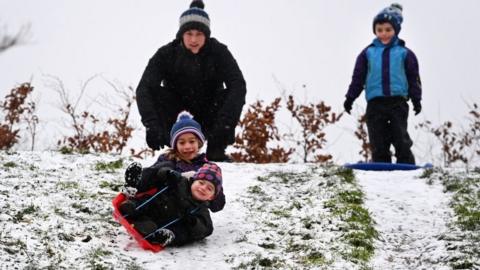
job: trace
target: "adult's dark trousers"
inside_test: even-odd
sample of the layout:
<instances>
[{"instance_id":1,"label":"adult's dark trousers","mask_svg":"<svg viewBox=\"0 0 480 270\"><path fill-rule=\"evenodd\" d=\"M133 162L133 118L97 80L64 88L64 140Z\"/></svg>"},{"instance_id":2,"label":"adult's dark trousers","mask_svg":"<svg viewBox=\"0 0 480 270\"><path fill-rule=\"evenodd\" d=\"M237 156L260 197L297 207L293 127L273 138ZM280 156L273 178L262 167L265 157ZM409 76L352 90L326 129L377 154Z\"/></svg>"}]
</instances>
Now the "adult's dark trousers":
<instances>
[{"instance_id":1,"label":"adult's dark trousers","mask_svg":"<svg viewBox=\"0 0 480 270\"><path fill-rule=\"evenodd\" d=\"M393 144L395 151L396 162L400 163L415 164L415 159L411 150L413 143L408 133L408 117L409 107L407 101L404 97L381 97L370 100L367 104L367 113L366 111L368 133L372 152L372 160L375 162L385 162L392 163L390 147Z\"/></svg>"}]
</instances>

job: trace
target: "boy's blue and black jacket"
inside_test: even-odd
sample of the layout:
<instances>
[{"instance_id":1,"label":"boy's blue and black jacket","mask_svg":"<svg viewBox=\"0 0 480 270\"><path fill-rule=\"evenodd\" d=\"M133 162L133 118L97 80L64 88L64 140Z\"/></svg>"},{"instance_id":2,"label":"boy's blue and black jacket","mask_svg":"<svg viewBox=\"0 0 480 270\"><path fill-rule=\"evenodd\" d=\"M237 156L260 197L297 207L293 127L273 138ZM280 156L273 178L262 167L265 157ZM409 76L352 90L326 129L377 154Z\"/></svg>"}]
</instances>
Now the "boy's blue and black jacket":
<instances>
[{"instance_id":1,"label":"boy's blue and black jacket","mask_svg":"<svg viewBox=\"0 0 480 270\"><path fill-rule=\"evenodd\" d=\"M347 98L354 100L359 96L364 88L367 101L379 97L402 96L420 102L422 91L417 58L413 52L405 46L405 42L395 36L390 43L386 45L376 38L369 46L363 50L357 58L350 86L346 95Z\"/></svg>"}]
</instances>

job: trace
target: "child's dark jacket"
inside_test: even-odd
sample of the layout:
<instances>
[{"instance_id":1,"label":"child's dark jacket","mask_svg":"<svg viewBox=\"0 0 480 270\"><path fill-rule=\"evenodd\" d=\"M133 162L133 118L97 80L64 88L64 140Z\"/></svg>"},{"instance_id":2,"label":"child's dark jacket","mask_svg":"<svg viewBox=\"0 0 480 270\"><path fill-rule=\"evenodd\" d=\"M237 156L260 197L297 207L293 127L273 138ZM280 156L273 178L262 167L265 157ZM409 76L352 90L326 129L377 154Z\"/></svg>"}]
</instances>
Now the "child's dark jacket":
<instances>
[{"instance_id":1,"label":"child's dark jacket","mask_svg":"<svg viewBox=\"0 0 480 270\"><path fill-rule=\"evenodd\" d=\"M177 173L170 173L167 168L159 169L150 167L143 170L142 174L142 178L137 187L139 193L145 192L155 187L161 189L168 186L168 189L155 198L141 209L138 216L145 217L155 222L158 227L165 225L179 217L179 221L167 227L175 234L175 238L171 245L181 245L205 238L213 233L213 226L209 211L205 202L196 201L192 198L191 189L191 181ZM138 199L137 204L138 205L151 197L150 196ZM162 169L163 173L159 173Z\"/></svg>"},{"instance_id":2,"label":"child's dark jacket","mask_svg":"<svg viewBox=\"0 0 480 270\"><path fill-rule=\"evenodd\" d=\"M161 154L155 164L150 167L151 168L159 169L162 168L169 168L182 173L182 172L195 171L195 172L206 163L210 163L207 159L205 154L201 154L189 162L181 160L175 160L169 159L166 154ZM214 200L208 203L208 208L213 212L217 212L223 209L225 205L226 201L225 196L222 190Z\"/></svg>"}]
</instances>

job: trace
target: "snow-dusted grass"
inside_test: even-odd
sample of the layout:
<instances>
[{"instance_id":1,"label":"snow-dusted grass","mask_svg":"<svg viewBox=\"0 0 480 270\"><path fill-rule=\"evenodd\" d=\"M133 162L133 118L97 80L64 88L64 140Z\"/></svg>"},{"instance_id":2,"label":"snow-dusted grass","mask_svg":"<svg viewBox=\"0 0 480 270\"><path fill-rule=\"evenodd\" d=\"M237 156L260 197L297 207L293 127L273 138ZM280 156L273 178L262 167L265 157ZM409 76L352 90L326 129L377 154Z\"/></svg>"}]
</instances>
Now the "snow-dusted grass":
<instances>
[{"instance_id":1,"label":"snow-dusted grass","mask_svg":"<svg viewBox=\"0 0 480 270\"><path fill-rule=\"evenodd\" d=\"M215 228L212 235L202 241L179 248L169 248L159 253L144 251L113 219L111 201L123 184L123 171L131 160L113 155L64 155L58 152L26 152L10 153L0 152L0 269L243 269L248 268L313 269L412 269L416 266L428 269L479 268L479 224L478 220L480 193L478 172L430 171L419 178L421 171L407 172L354 172L336 167L322 167L309 164L258 164L221 163L227 200L225 210L211 214ZM153 160L141 161L145 165L153 164Z\"/></svg>"},{"instance_id":2,"label":"snow-dusted grass","mask_svg":"<svg viewBox=\"0 0 480 270\"><path fill-rule=\"evenodd\" d=\"M447 171L438 169L426 171L422 177L426 179L429 184L433 184L440 182L444 188L444 192L451 194L450 206L453 210L454 214L454 218L447 224L448 230L442 237L447 243L447 249L450 250L449 265L454 269L480 269L480 171L478 168L469 173L454 171Z\"/></svg>"},{"instance_id":3,"label":"snow-dusted grass","mask_svg":"<svg viewBox=\"0 0 480 270\"><path fill-rule=\"evenodd\" d=\"M300 170L283 169L280 167L266 175L258 177L256 182L248 188L247 193L242 199L245 206L249 211L249 221L255 223L258 228L254 231L245 232L238 240L249 247L243 252L231 257L231 262L239 269L248 269L260 266L278 269L307 269L311 268L340 269L359 269L365 267L373 251L373 238L376 234L367 210L362 208L362 196L354 180L352 170L343 170L336 167L327 168L315 166L306 166Z\"/></svg>"}]
</instances>

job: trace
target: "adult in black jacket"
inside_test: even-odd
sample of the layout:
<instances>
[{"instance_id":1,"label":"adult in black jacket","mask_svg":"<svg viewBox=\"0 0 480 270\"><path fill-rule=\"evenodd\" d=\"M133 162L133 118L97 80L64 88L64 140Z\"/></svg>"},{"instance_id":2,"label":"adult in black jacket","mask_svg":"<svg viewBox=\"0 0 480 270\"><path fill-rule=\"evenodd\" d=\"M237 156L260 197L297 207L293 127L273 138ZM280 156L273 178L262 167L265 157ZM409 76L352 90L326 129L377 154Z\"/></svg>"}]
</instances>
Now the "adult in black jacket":
<instances>
[{"instance_id":1,"label":"adult in black jacket","mask_svg":"<svg viewBox=\"0 0 480 270\"><path fill-rule=\"evenodd\" d=\"M226 46L210 36L209 19L208 14L203 10L204 6L202 1L194 0L189 9L180 16L180 26L175 40L160 48L149 61L136 91L138 108L141 116L142 122L146 128L146 139L149 147L156 150L168 145L169 139L169 132L179 112L186 110L195 115L195 119L199 122L207 138L207 159L214 161L224 161L228 159L225 153L225 148L234 142L234 131L240 117L243 105L245 104L246 84L241 71L236 61Z\"/></svg>"}]
</instances>

